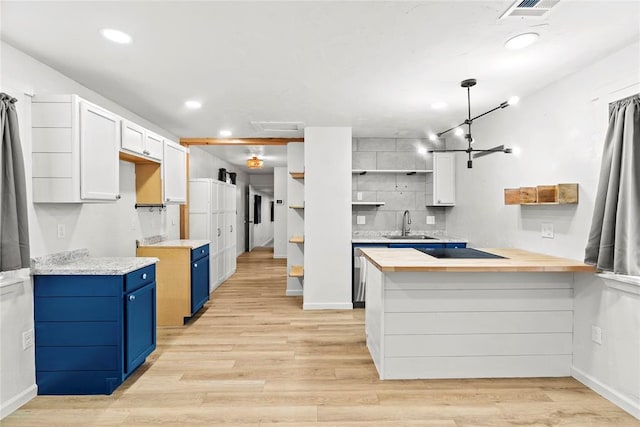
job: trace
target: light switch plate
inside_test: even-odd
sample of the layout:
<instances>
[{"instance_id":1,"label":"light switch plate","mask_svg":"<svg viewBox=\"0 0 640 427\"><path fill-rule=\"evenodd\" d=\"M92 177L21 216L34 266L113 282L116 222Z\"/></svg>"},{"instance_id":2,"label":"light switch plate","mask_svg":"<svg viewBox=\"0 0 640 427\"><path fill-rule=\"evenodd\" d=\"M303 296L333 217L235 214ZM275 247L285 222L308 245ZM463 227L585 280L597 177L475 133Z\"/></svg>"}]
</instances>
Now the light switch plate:
<instances>
[{"instance_id":1,"label":"light switch plate","mask_svg":"<svg viewBox=\"0 0 640 427\"><path fill-rule=\"evenodd\" d=\"M554 227L552 223L542 223L541 230L541 234L542 238L548 238L553 239L554 237Z\"/></svg>"},{"instance_id":2,"label":"light switch plate","mask_svg":"<svg viewBox=\"0 0 640 427\"><path fill-rule=\"evenodd\" d=\"M602 345L602 330L599 326L592 325L591 330L591 337L593 342Z\"/></svg>"},{"instance_id":3,"label":"light switch plate","mask_svg":"<svg viewBox=\"0 0 640 427\"><path fill-rule=\"evenodd\" d=\"M356 220L357 225L365 225L366 223L366 217L364 216L356 216Z\"/></svg>"},{"instance_id":4,"label":"light switch plate","mask_svg":"<svg viewBox=\"0 0 640 427\"><path fill-rule=\"evenodd\" d=\"M25 350L33 346L34 337L33 333L33 329L30 329L22 333L22 346L23 350Z\"/></svg>"},{"instance_id":5,"label":"light switch plate","mask_svg":"<svg viewBox=\"0 0 640 427\"><path fill-rule=\"evenodd\" d=\"M65 225L63 224L57 224L57 237L60 239L64 238L66 233Z\"/></svg>"},{"instance_id":6,"label":"light switch plate","mask_svg":"<svg viewBox=\"0 0 640 427\"><path fill-rule=\"evenodd\" d=\"M358 201L362 201L363 197L363 196L362 192L357 192L357 199Z\"/></svg>"},{"instance_id":7,"label":"light switch plate","mask_svg":"<svg viewBox=\"0 0 640 427\"><path fill-rule=\"evenodd\" d=\"M435 223L435 216L426 216L426 223L429 225L434 225Z\"/></svg>"}]
</instances>

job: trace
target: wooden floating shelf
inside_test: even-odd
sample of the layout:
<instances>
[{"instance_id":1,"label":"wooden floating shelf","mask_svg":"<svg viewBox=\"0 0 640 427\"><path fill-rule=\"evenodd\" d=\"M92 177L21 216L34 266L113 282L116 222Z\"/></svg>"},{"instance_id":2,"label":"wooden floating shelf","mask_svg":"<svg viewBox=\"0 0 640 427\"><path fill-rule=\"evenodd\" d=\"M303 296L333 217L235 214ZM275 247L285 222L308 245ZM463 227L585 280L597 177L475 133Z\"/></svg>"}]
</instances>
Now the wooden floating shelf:
<instances>
[{"instance_id":1,"label":"wooden floating shelf","mask_svg":"<svg viewBox=\"0 0 640 427\"><path fill-rule=\"evenodd\" d=\"M289 240L290 243L296 243L296 244L300 243L304 243L304 236L292 236Z\"/></svg>"},{"instance_id":2,"label":"wooden floating shelf","mask_svg":"<svg viewBox=\"0 0 640 427\"><path fill-rule=\"evenodd\" d=\"M578 183L566 183L568 184L544 185L540 185L536 187L524 187L508 189L504 189L504 200L505 205L523 205L527 206L536 205L551 205L574 204L578 203Z\"/></svg>"},{"instance_id":3,"label":"wooden floating shelf","mask_svg":"<svg viewBox=\"0 0 640 427\"><path fill-rule=\"evenodd\" d=\"M303 172L290 172L290 176L295 179L304 179L305 173Z\"/></svg>"},{"instance_id":4,"label":"wooden floating shelf","mask_svg":"<svg viewBox=\"0 0 640 427\"><path fill-rule=\"evenodd\" d=\"M419 174L432 173L434 170L352 170L352 174L356 174L363 175L369 173L382 173L391 174L404 173L408 175Z\"/></svg>"},{"instance_id":5,"label":"wooden floating shelf","mask_svg":"<svg viewBox=\"0 0 640 427\"><path fill-rule=\"evenodd\" d=\"M294 209L304 209L304 205L290 205L289 208Z\"/></svg>"},{"instance_id":6,"label":"wooden floating shelf","mask_svg":"<svg viewBox=\"0 0 640 427\"><path fill-rule=\"evenodd\" d=\"M375 207L384 206L385 204L385 202L352 202L352 206L377 206Z\"/></svg>"},{"instance_id":7,"label":"wooden floating shelf","mask_svg":"<svg viewBox=\"0 0 640 427\"><path fill-rule=\"evenodd\" d=\"M304 270L303 266L296 265L292 265L291 268L289 275L289 277L297 277L299 278L304 276Z\"/></svg>"}]
</instances>

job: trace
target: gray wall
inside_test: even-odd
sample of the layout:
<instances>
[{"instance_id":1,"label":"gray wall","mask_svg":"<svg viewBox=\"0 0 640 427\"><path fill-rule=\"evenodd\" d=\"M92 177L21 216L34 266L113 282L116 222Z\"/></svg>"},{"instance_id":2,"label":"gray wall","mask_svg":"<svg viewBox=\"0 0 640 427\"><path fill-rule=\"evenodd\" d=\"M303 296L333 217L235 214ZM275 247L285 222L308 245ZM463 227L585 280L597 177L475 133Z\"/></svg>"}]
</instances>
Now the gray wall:
<instances>
[{"instance_id":1,"label":"gray wall","mask_svg":"<svg viewBox=\"0 0 640 427\"><path fill-rule=\"evenodd\" d=\"M445 207L426 207L427 194L432 194L432 173L409 175L403 174L378 174L368 173L364 175L352 174L352 200L357 202L357 192L362 192L362 201L383 201L386 205L378 207L352 207L352 229L354 233L370 231L391 232L401 230L403 210L409 210L412 218L411 231L422 231L445 230ZM434 144L425 139L361 138L352 138L352 161L353 169L396 169L400 170L419 169L432 169L432 153L421 154L417 151L419 147L434 148ZM356 215L365 216L366 225L356 225ZM426 225L426 216L435 216L435 225Z\"/></svg>"}]
</instances>

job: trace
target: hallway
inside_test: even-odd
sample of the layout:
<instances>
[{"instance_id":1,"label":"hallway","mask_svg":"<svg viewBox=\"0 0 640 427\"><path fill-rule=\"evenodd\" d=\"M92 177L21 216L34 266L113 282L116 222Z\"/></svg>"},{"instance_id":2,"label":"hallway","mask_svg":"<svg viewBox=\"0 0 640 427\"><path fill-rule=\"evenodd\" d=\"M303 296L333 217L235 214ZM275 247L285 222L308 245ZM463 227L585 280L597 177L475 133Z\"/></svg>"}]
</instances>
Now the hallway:
<instances>
[{"instance_id":1,"label":"hallway","mask_svg":"<svg viewBox=\"0 0 640 427\"><path fill-rule=\"evenodd\" d=\"M159 328L157 349L142 367L111 396L39 396L1 422L2 426L105 425L215 425L251 426L278 425L296 427L311 425L340 426L470 426L517 425L638 426L638 421L571 378L523 379L379 381L365 345L364 328L364 310L326 311L302 311L302 297L285 297L286 260L273 260L273 248L262 248L239 256L237 273L215 291L202 312L184 327Z\"/></svg>"}]
</instances>

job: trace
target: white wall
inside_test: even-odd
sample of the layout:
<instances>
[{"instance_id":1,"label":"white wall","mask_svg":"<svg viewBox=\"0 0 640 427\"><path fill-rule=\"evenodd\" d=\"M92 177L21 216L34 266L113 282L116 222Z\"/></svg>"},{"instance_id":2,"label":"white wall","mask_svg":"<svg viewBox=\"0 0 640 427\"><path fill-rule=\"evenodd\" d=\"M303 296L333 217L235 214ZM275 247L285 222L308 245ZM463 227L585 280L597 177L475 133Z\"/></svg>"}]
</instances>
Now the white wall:
<instances>
[{"instance_id":1,"label":"white wall","mask_svg":"<svg viewBox=\"0 0 640 427\"><path fill-rule=\"evenodd\" d=\"M120 161L120 191L122 198L115 203L66 205L58 204L33 204L31 193L31 99L23 93L41 93L76 94L175 141L175 136L83 86L58 72L2 42L1 47L1 90L10 92L19 98L19 123L27 177L27 197L29 209L29 224L31 257L78 248L88 248L91 254L98 256L135 256L135 240L152 235L167 234L173 238L179 238L179 207L171 206L162 213L134 209L135 199L135 170L133 164ZM11 345L3 345L0 351L3 371L11 371L13 375L1 375L0 388L3 392L0 403L3 407L16 396L13 392L6 394L7 389L20 394L15 385L30 387L34 379L34 360L23 351L19 342ZM33 311L24 309L12 318L13 327L25 330L33 327ZM26 307L33 307L32 290L25 288L23 293L11 294L20 297L13 302ZM65 238L57 238L57 224L64 224L66 229ZM7 330L3 316L3 334Z\"/></svg>"},{"instance_id":2,"label":"white wall","mask_svg":"<svg viewBox=\"0 0 640 427\"><path fill-rule=\"evenodd\" d=\"M457 205L450 209L447 219L447 230L450 234L468 237L471 247L513 247L583 260L594 204L607 119L605 99L610 97L610 93L640 80L640 43L635 43L521 100L519 105L501 110L474 123L473 135L479 149L502 144L520 149L520 155L495 154L474 161L473 169L466 169L464 159L460 155L457 173ZM586 280L583 275L575 286L575 318L574 367L597 383L619 395L618 404L627 398L635 405L637 417L640 412L640 390L630 390L628 378L640 379L640 359L629 360L628 356L640 348L639 326L640 298L620 295L616 290L604 289L601 280ZM503 188L577 182L580 186L579 204L560 206L504 206ZM590 338L591 324L603 327L603 345L594 344ZM540 236L542 223L552 223L555 229L555 239L544 239Z\"/></svg>"},{"instance_id":3,"label":"white wall","mask_svg":"<svg viewBox=\"0 0 640 427\"><path fill-rule=\"evenodd\" d=\"M352 308L351 293L351 177L352 160L351 127L306 127L305 132L304 152L305 164L304 190L305 194L304 227L305 231L304 256L304 309L339 309Z\"/></svg>"},{"instance_id":4,"label":"white wall","mask_svg":"<svg viewBox=\"0 0 640 427\"><path fill-rule=\"evenodd\" d=\"M207 178L218 179L218 168L224 168L229 172L236 172L236 203L237 211L236 220L237 240L237 256L245 251L245 226L244 222L245 214L245 196L248 186L249 179L247 174L241 171L235 166L211 154L201 147L195 146L188 147L190 151L189 164L189 179L202 178Z\"/></svg>"},{"instance_id":5,"label":"white wall","mask_svg":"<svg viewBox=\"0 0 640 427\"><path fill-rule=\"evenodd\" d=\"M288 241L287 234L287 179L288 173L286 167L274 167L274 199L276 202L274 209L275 218L274 225L274 258L287 258L287 245ZM278 204L278 200L283 202Z\"/></svg>"}]
</instances>

